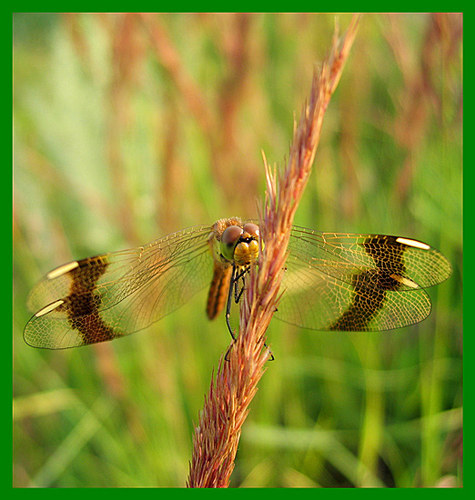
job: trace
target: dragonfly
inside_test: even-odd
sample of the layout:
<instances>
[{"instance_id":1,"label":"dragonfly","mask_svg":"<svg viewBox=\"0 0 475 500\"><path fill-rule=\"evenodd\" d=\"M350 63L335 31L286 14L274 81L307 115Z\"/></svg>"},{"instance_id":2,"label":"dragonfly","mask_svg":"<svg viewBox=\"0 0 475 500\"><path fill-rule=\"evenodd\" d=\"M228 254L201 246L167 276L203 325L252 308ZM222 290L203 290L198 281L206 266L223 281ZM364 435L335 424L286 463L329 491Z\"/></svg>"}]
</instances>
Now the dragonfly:
<instances>
[{"instance_id":1,"label":"dragonfly","mask_svg":"<svg viewBox=\"0 0 475 500\"><path fill-rule=\"evenodd\" d=\"M235 338L229 319L231 302L239 302L250 267L258 261L260 247L258 222L232 217L219 220L211 226L195 226L166 236L138 248L109 253L66 263L49 272L33 289L28 300L28 306L34 314L24 328L24 339L29 346L51 349L63 349L111 340L144 329L182 306L201 290L209 286L206 310L209 319L215 319L225 308L227 327ZM290 236L287 259L280 289L282 293L275 316L288 323L307 329L322 331L385 331L415 324L425 319L431 312L431 302L425 290L446 280L451 274L450 262L437 250L423 242L405 237L371 234L329 233L293 226Z\"/></svg>"}]
</instances>

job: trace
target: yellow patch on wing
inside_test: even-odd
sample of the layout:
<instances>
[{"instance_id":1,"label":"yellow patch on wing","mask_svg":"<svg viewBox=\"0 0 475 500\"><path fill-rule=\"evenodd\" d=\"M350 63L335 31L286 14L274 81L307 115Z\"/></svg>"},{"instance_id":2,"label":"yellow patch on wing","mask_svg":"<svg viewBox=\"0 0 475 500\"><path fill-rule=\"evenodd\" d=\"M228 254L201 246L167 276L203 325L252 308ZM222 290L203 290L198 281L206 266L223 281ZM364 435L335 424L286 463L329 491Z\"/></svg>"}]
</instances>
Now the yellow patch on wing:
<instances>
[{"instance_id":1,"label":"yellow patch on wing","mask_svg":"<svg viewBox=\"0 0 475 500\"><path fill-rule=\"evenodd\" d=\"M408 287L416 289L420 287L415 283L415 282L408 278L399 275L393 274L389 275L396 281Z\"/></svg>"},{"instance_id":2,"label":"yellow patch on wing","mask_svg":"<svg viewBox=\"0 0 475 500\"><path fill-rule=\"evenodd\" d=\"M53 279L58 277L78 267L79 265L77 261L73 261L66 264L62 265L51 271L47 274L47 279Z\"/></svg>"},{"instance_id":3,"label":"yellow patch on wing","mask_svg":"<svg viewBox=\"0 0 475 500\"><path fill-rule=\"evenodd\" d=\"M425 250L429 250L431 247L428 245L424 243L419 241L401 237L398 237L396 240L398 243L417 248Z\"/></svg>"},{"instance_id":4,"label":"yellow patch on wing","mask_svg":"<svg viewBox=\"0 0 475 500\"><path fill-rule=\"evenodd\" d=\"M55 309L61 305L66 301L63 300L58 300L46 306L40 310L35 314L36 317L40 317L50 312Z\"/></svg>"}]
</instances>

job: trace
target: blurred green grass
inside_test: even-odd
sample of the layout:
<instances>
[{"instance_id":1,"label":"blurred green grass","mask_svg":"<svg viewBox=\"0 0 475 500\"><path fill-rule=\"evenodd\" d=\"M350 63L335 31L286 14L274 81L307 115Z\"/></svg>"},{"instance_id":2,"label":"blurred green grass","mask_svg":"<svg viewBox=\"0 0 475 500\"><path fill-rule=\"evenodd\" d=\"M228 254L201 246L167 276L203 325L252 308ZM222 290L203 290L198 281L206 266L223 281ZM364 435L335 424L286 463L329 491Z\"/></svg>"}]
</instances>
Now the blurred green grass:
<instances>
[{"instance_id":1,"label":"blurred green grass","mask_svg":"<svg viewBox=\"0 0 475 500\"><path fill-rule=\"evenodd\" d=\"M322 60L330 44L336 16L328 14L187 15L173 14L159 16L15 14L14 19L14 155L14 486L184 486L191 453L191 435L214 369L229 342L223 321L207 322L204 312L205 294L145 331L107 344L56 352L37 351L23 344L22 330L29 317L25 302L29 290L44 273L65 261L139 245L186 226L209 223L226 216L254 217L264 189L261 149L270 161L281 165L290 145L294 115L298 116L309 90L314 63ZM321 230L395 234L421 239L442 250L455 268L451 279L430 292L434 308L428 321L395 332L363 335L308 332L273 321L268 338L277 360L268 366L243 431L232 486L413 486L462 485L461 181L462 177L461 94L461 15L408 15L365 15L340 84L327 112L312 179L297 213L297 224ZM349 14L337 16L343 30L348 23Z\"/></svg>"}]
</instances>

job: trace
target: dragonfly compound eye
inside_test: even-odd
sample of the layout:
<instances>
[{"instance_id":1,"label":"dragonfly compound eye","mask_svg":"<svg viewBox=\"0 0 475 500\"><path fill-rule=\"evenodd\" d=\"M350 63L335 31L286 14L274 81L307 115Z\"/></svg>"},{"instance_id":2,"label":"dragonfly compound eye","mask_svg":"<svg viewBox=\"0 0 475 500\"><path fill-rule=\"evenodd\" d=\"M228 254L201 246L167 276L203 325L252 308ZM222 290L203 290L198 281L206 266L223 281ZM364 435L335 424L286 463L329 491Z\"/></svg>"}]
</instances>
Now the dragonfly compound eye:
<instances>
[{"instance_id":1,"label":"dragonfly compound eye","mask_svg":"<svg viewBox=\"0 0 475 500\"><path fill-rule=\"evenodd\" d=\"M238 226L229 226L223 233L221 239L221 252L223 256L227 259L232 261L234 257L234 250L240 238L243 233L243 229Z\"/></svg>"},{"instance_id":2,"label":"dragonfly compound eye","mask_svg":"<svg viewBox=\"0 0 475 500\"><path fill-rule=\"evenodd\" d=\"M257 239L259 238L259 226L253 223L246 223L243 227L243 232L248 234L251 237Z\"/></svg>"}]
</instances>

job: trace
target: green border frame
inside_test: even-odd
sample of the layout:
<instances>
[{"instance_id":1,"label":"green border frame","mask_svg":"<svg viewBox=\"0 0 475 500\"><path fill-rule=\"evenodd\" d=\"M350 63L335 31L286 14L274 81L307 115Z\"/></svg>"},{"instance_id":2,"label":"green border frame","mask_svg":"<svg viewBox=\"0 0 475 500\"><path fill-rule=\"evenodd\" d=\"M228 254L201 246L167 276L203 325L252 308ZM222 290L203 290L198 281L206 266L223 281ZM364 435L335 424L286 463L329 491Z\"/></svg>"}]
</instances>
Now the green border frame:
<instances>
[{"instance_id":1,"label":"green border frame","mask_svg":"<svg viewBox=\"0 0 475 500\"><path fill-rule=\"evenodd\" d=\"M31 2L24 2L1 14L1 35L4 39L1 45L5 62L9 65L11 78L2 80L13 97L13 80L12 76L13 56L13 16L15 12L38 12L90 11L103 12L121 10L116 2L101 3L101 10L96 3L84 2L66 5L54 2L41 5L41 10ZM8 413L7 440L4 436L2 449L7 456L2 471L2 484L5 490L13 490L15 495L27 494L24 488L12 488L13 467L12 458L12 426L11 422L12 402L12 341L9 349L5 349L3 362L4 380L8 381L6 390L7 396L3 398L3 412ZM11 168L3 166L1 188L2 220L5 225L13 220L13 184L14 180L13 161L13 121L12 100L9 107L4 99L2 116L9 120L9 132L4 130L3 139L7 143L5 150L11 150ZM463 53L471 56L472 38L472 11L462 5L430 2L403 2L399 2L394 6L398 12L446 11L463 13L464 27L468 26L464 33ZM302 2L290 4L263 4L261 8L253 2L241 2L238 10L258 12L269 11L275 12L280 11L312 11L318 7L316 3ZM234 11L229 4L214 2L196 5L189 2L183 2L180 11L210 11L227 12ZM10 253L4 256L4 274L13 275L12 225L4 231L3 253ZM474 270L470 255L473 241L473 230L464 221L463 226L469 258L465 259L464 275L470 276ZM464 365L464 377L468 382L464 388L465 401L468 401L468 421L470 421L472 403L471 362ZM472 462L471 457L472 434L470 424L464 436L466 454L464 454L464 469L470 471ZM472 195L471 190L473 183L473 169L469 168L463 174L463 197ZM9 318L12 325L12 294L10 289L4 293L2 305L10 311ZM153 11L174 12L167 9L161 9L165 4L147 2L142 5L144 11ZM472 479L470 473L465 475L464 488L453 491L460 495L472 491ZM464 342L465 352L469 354L473 351L473 338L470 334L471 324L470 318L467 324L469 333ZM239 490L228 489L226 494L231 496L244 494L259 495L266 494L261 490L245 490L245 494ZM362 12L380 12L381 3L366 3L363 9L359 6ZM470 110L473 106L470 91L464 98L465 116L471 117ZM405 491L393 494L431 495L435 493L433 489L423 490ZM465 304L472 304L473 288L467 285L464 291ZM464 160L467 165L472 165L472 147L464 148ZM295 490L296 495L315 495L314 490ZM352 490L356 495L379 494L379 492ZM471 73L467 71L463 79L470 89ZM274 490L268 492L272 495L288 494L284 491ZM71 489L67 494L75 496L84 492ZM336 7L335 11L351 13L350 9ZM334 495L333 490L326 490L316 493ZM121 495L126 494L116 488L113 494ZM34 493L40 495L51 495L49 491ZM471 133L471 120L463 121L469 124L468 133ZM198 492L193 494L207 495L211 492ZM182 494L178 488L173 494ZM389 495L396 490L387 490ZM335 493L344 492L337 489Z\"/></svg>"}]
</instances>

